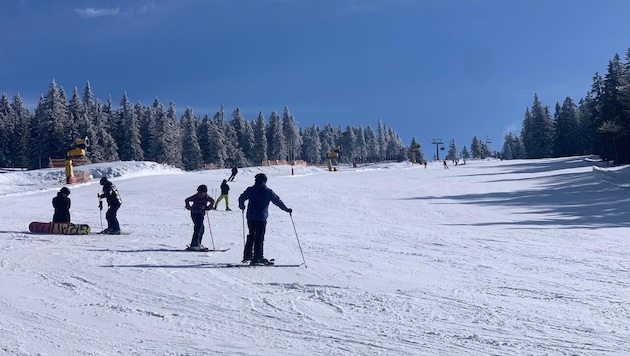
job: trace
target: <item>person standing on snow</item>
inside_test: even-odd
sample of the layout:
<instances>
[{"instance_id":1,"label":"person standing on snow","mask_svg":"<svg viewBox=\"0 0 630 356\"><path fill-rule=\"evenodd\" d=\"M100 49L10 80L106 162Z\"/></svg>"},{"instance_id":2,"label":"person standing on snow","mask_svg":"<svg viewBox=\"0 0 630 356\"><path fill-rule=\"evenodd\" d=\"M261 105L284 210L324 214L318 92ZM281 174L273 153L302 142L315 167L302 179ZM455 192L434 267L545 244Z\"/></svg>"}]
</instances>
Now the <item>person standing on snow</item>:
<instances>
[{"instance_id":1,"label":"person standing on snow","mask_svg":"<svg viewBox=\"0 0 630 356\"><path fill-rule=\"evenodd\" d=\"M67 187L63 187L52 200L52 204L54 208L53 223L71 223L70 214L71 200L68 196L70 195L70 191Z\"/></svg>"},{"instance_id":2,"label":"person standing on snow","mask_svg":"<svg viewBox=\"0 0 630 356\"><path fill-rule=\"evenodd\" d=\"M231 174L229 178L228 177L227 181L233 181L238 171L237 167L235 165L231 170Z\"/></svg>"},{"instance_id":3,"label":"person standing on snow","mask_svg":"<svg viewBox=\"0 0 630 356\"><path fill-rule=\"evenodd\" d=\"M232 211L229 207L229 200L228 193L230 188L228 184L227 185L227 180L224 179L220 187L221 191L221 194L217 199L215 203L214 208L216 210L220 201L224 199L225 199L226 207L226 211Z\"/></svg>"},{"instance_id":4,"label":"person standing on snow","mask_svg":"<svg viewBox=\"0 0 630 356\"><path fill-rule=\"evenodd\" d=\"M243 212L245 208L245 201L248 201L247 212L247 221L249 232L244 249L243 262L249 261L253 264L272 264L269 260L265 259L263 254L264 246L263 248L267 220L269 203L272 202L281 209L291 214L293 209L288 208L274 192L266 186L267 178L265 174L260 173L255 176L255 184L247 188L239 197L239 207Z\"/></svg>"},{"instance_id":5,"label":"person standing on snow","mask_svg":"<svg viewBox=\"0 0 630 356\"><path fill-rule=\"evenodd\" d=\"M201 243L205 229L204 226L204 217L207 211L212 209L214 205L214 201L207 193L208 189L206 185L200 185L197 189L197 193L185 199L185 208L191 212L191 218L194 225L194 229L190 246L186 249L196 251L202 251L206 249Z\"/></svg>"},{"instance_id":6,"label":"person standing on snow","mask_svg":"<svg viewBox=\"0 0 630 356\"><path fill-rule=\"evenodd\" d=\"M122 200L116 186L105 177L101 177L100 183L103 187L102 194L96 194L99 199L105 198L108 205L108 209L106 213L106 219L109 226L101 232L105 234L119 235L121 234L119 222L117 218L117 212L122 204ZM102 210L102 201L99 201L99 209Z\"/></svg>"}]
</instances>

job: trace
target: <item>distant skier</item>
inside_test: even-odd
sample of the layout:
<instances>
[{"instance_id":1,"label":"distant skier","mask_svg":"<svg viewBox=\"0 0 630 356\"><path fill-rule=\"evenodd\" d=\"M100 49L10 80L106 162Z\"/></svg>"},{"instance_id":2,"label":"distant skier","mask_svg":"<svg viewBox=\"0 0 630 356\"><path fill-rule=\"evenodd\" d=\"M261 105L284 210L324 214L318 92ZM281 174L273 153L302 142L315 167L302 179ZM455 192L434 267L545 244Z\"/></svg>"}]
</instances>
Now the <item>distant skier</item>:
<instances>
[{"instance_id":1,"label":"distant skier","mask_svg":"<svg viewBox=\"0 0 630 356\"><path fill-rule=\"evenodd\" d=\"M244 249L243 262L249 261L253 264L273 264L264 257L264 241L269 202L272 202L281 209L291 214L293 209L288 208L274 192L266 186L267 178L265 174L260 173L255 175L255 184L247 188L239 197L239 208L243 211L245 208L245 201L248 201L247 212L247 221L249 232Z\"/></svg>"},{"instance_id":2,"label":"distant skier","mask_svg":"<svg viewBox=\"0 0 630 356\"><path fill-rule=\"evenodd\" d=\"M227 180L223 180L223 181L220 187L221 191L221 195L218 198L215 203L214 208L216 210L220 201L224 199L225 199L226 207L226 211L232 211L229 207L229 200L228 193L230 188L228 184L227 185Z\"/></svg>"},{"instance_id":3,"label":"distant skier","mask_svg":"<svg viewBox=\"0 0 630 356\"><path fill-rule=\"evenodd\" d=\"M53 223L70 223L71 221L70 214L71 200L69 197L70 191L67 187L63 187L52 200L52 204L54 208Z\"/></svg>"},{"instance_id":4,"label":"distant skier","mask_svg":"<svg viewBox=\"0 0 630 356\"><path fill-rule=\"evenodd\" d=\"M207 210L211 210L214 205L214 201L207 193L208 189L206 185L199 185L197 189L197 193L185 199L185 208L191 212L191 218L194 225L194 229L191 242L188 249L195 251L202 251L207 249L201 244L205 229L204 226L204 218Z\"/></svg>"},{"instance_id":5,"label":"distant skier","mask_svg":"<svg viewBox=\"0 0 630 356\"><path fill-rule=\"evenodd\" d=\"M444 169L448 169L449 168L446 160L443 160L443 163Z\"/></svg>"},{"instance_id":6,"label":"distant skier","mask_svg":"<svg viewBox=\"0 0 630 356\"><path fill-rule=\"evenodd\" d=\"M116 186L105 177L101 177L100 183L103 187L102 194L96 194L99 199L105 198L108 205L108 209L106 213L106 217L108 225L106 229L101 232L105 234L120 235L121 233L119 222L117 218L117 212L121 206L122 200ZM102 209L102 201L99 201L99 209Z\"/></svg>"},{"instance_id":7,"label":"distant skier","mask_svg":"<svg viewBox=\"0 0 630 356\"><path fill-rule=\"evenodd\" d=\"M233 181L235 177L238 172L238 169L235 165L231 170L231 174L229 178L228 177L227 181Z\"/></svg>"}]
</instances>

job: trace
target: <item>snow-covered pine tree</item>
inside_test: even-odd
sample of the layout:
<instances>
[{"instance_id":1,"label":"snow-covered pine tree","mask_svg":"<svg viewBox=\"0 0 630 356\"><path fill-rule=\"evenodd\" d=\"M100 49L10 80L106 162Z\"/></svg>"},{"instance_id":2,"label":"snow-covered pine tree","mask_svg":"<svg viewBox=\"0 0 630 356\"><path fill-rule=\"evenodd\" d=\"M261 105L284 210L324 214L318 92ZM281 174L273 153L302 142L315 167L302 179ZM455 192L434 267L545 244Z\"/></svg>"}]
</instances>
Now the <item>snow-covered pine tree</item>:
<instances>
[{"instance_id":1,"label":"snow-covered pine tree","mask_svg":"<svg viewBox=\"0 0 630 356\"><path fill-rule=\"evenodd\" d=\"M280 118L276 111L273 111L269 119L269 123L267 127L268 156L270 160L282 160L287 158L287 150L286 143L284 135Z\"/></svg>"},{"instance_id":2,"label":"snow-covered pine tree","mask_svg":"<svg viewBox=\"0 0 630 356\"><path fill-rule=\"evenodd\" d=\"M365 162L368 155L367 152L365 134L364 130L362 126L358 126L358 127L354 129L356 138L356 143L355 158L357 162Z\"/></svg>"},{"instance_id":3,"label":"snow-covered pine tree","mask_svg":"<svg viewBox=\"0 0 630 356\"><path fill-rule=\"evenodd\" d=\"M169 108L165 111L163 106L156 98L156 102L153 107L156 109L155 122L153 138L153 148L155 155L155 161L159 163L164 163L176 167L182 168L182 151L181 128L179 120L177 116L174 102L169 102Z\"/></svg>"},{"instance_id":4,"label":"snow-covered pine tree","mask_svg":"<svg viewBox=\"0 0 630 356\"><path fill-rule=\"evenodd\" d=\"M232 114L232 119L229 123L236 135L237 146L240 150L242 154L242 157L239 162L234 162L239 166L250 166L251 164L250 158L254 140L253 131L248 123L243 117L239 108L236 108Z\"/></svg>"},{"instance_id":5,"label":"snow-covered pine tree","mask_svg":"<svg viewBox=\"0 0 630 356\"><path fill-rule=\"evenodd\" d=\"M138 161L144 160L144 153L141 142L140 125L140 117L144 111L139 103L133 107L125 92L124 93L120 104L121 108L117 111L119 116L119 123L121 132L118 152L121 160L129 161L133 160Z\"/></svg>"},{"instance_id":6,"label":"snow-covered pine tree","mask_svg":"<svg viewBox=\"0 0 630 356\"><path fill-rule=\"evenodd\" d=\"M502 158L508 160L514 159L514 158L511 147L512 140L512 135L513 134L509 133L505 135L504 142L502 150L501 155Z\"/></svg>"},{"instance_id":7,"label":"snow-covered pine tree","mask_svg":"<svg viewBox=\"0 0 630 356\"><path fill-rule=\"evenodd\" d=\"M38 160L41 159L44 166L47 166L48 158L64 158L73 141L68 132L69 126L68 112L65 95L62 89L58 88L53 78L46 95L42 97L36 110L37 137L39 148L39 155Z\"/></svg>"},{"instance_id":8,"label":"snow-covered pine tree","mask_svg":"<svg viewBox=\"0 0 630 356\"><path fill-rule=\"evenodd\" d=\"M343 148L343 155L340 157L340 161L344 163L349 163L353 162L357 155L356 153L357 149L356 144L356 137L354 131L352 127L348 125L345 131L343 131L339 140L340 144Z\"/></svg>"},{"instance_id":9,"label":"snow-covered pine tree","mask_svg":"<svg viewBox=\"0 0 630 356\"><path fill-rule=\"evenodd\" d=\"M29 128L33 116L30 112L24 105L19 93L14 95L11 106L15 115L15 126L12 135L14 139L9 147L13 153L12 159L16 167L27 167L30 148L29 145Z\"/></svg>"},{"instance_id":10,"label":"snow-covered pine tree","mask_svg":"<svg viewBox=\"0 0 630 356\"><path fill-rule=\"evenodd\" d=\"M471 158L471 155L466 146L465 145L462 149L460 154L462 159L466 160Z\"/></svg>"},{"instance_id":11,"label":"snow-covered pine tree","mask_svg":"<svg viewBox=\"0 0 630 356\"><path fill-rule=\"evenodd\" d=\"M225 153L225 158L223 162L219 167L225 167L242 166L244 159L244 155L238 144L238 140L236 132L227 120L224 107L222 104L220 110L215 114L214 121L218 129L222 131L223 141L223 149Z\"/></svg>"},{"instance_id":12,"label":"snow-covered pine tree","mask_svg":"<svg viewBox=\"0 0 630 356\"><path fill-rule=\"evenodd\" d=\"M70 125L69 133L70 137L79 138L83 137L79 127L82 121L87 119L85 107L81 101L80 95L77 87L75 86L73 89L73 93L68 104L68 110Z\"/></svg>"},{"instance_id":13,"label":"snow-covered pine tree","mask_svg":"<svg viewBox=\"0 0 630 356\"><path fill-rule=\"evenodd\" d=\"M378 154L379 154L378 161L387 160L387 129L380 118L377 121L377 138Z\"/></svg>"},{"instance_id":14,"label":"snow-covered pine tree","mask_svg":"<svg viewBox=\"0 0 630 356\"><path fill-rule=\"evenodd\" d=\"M93 123L95 128L96 139L91 140L91 160L96 163L101 162L110 162L119 160L118 154L117 152L118 148L115 141L111 135L108 125L108 120L103 110L104 107L101 101L97 99L93 106L94 108L94 119Z\"/></svg>"},{"instance_id":15,"label":"snow-covered pine tree","mask_svg":"<svg viewBox=\"0 0 630 356\"><path fill-rule=\"evenodd\" d=\"M144 155L144 159L151 161L155 158L152 156L151 145L150 143L152 139L153 129L155 125L155 116L152 108L144 105L140 102L137 102L134 106L134 110L138 119L139 123L140 141L142 150Z\"/></svg>"},{"instance_id":16,"label":"snow-covered pine tree","mask_svg":"<svg viewBox=\"0 0 630 356\"><path fill-rule=\"evenodd\" d=\"M374 162L378 161L380 154L378 143L378 141L372 128L368 125L365 130L364 134L365 138L367 153L367 161Z\"/></svg>"},{"instance_id":17,"label":"snow-covered pine tree","mask_svg":"<svg viewBox=\"0 0 630 356\"><path fill-rule=\"evenodd\" d=\"M544 107L539 100L537 94L534 95L534 102L531 111L526 117L523 124L523 142L528 158L540 158L551 157L553 146L553 123L550 116L548 107Z\"/></svg>"},{"instance_id":18,"label":"snow-covered pine tree","mask_svg":"<svg viewBox=\"0 0 630 356\"><path fill-rule=\"evenodd\" d=\"M98 135L101 129L97 125L97 112L94 94L89 81L87 81L83 91L82 98L83 109L85 110L85 137L87 137L90 142L91 147L87 151L88 156L92 162L101 162L105 160L103 150L99 144L100 139ZM107 126L107 131L109 134L109 129L106 122L100 118L98 121L98 125L103 125ZM103 141L107 142L109 139L107 138Z\"/></svg>"},{"instance_id":19,"label":"snow-covered pine tree","mask_svg":"<svg viewBox=\"0 0 630 356\"><path fill-rule=\"evenodd\" d=\"M458 152L456 144L454 139L453 138L450 142L448 152L445 158L447 160L454 161L458 159Z\"/></svg>"},{"instance_id":20,"label":"snow-covered pine tree","mask_svg":"<svg viewBox=\"0 0 630 356\"><path fill-rule=\"evenodd\" d=\"M182 160L184 169L189 171L201 168L203 165L201 150L197 134L197 128L199 125L198 121L191 108L187 108L181 120L182 132Z\"/></svg>"},{"instance_id":21,"label":"snow-covered pine tree","mask_svg":"<svg viewBox=\"0 0 630 356\"><path fill-rule=\"evenodd\" d=\"M323 162L326 162L328 158L328 154L330 153L332 149L338 145L338 136L335 129L328 123L319 133L320 140L322 149L321 154ZM343 154L343 147L342 149L342 156Z\"/></svg>"},{"instance_id":22,"label":"snow-covered pine tree","mask_svg":"<svg viewBox=\"0 0 630 356\"><path fill-rule=\"evenodd\" d=\"M15 126L17 125L15 112L11 106L7 95L3 93L0 97L0 167L9 167L13 164L11 148L11 143L14 138L12 135Z\"/></svg>"},{"instance_id":23,"label":"snow-covered pine tree","mask_svg":"<svg viewBox=\"0 0 630 356\"><path fill-rule=\"evenodd\" d=\"M228 156L226 139L225 135L225 131L223 127L225 123L225 113L224 113L223 104L220 109L214 116L212 120L208 121L208 127L207 125L209 141L207 149L210 154L209 162L216 164L219 167L225 167L226 162L229 158Z\"/></svg>"},{"instance_id":24,"label":"snow-covered pine tree","mask_svg":"<svg viewBox=\"0 0 630 356\"><path fill-rule=\"evenodd\" d=\"M407 158L407 149L402 140L394 131L393 129L388 127L387 130L387 143L388 141L387 148L388 146L387 153L388 159L400 161L405 161Z\"/></svg>"},{"instance_id":25,"label":"snow-covered pine tree","mask_svg":"<svg viewBox=\"0 0 630 356\"><path fill-rule=\"evenodd\" d=\"M113 120L116 124L114 126L117 133L113 136L116 141L118 148L118 152L120 159L124 161L133 160L134 153L131 147L134 143L132 140L132 135L136 135L137 144L140 142L139 127L134 114L134 109L125 91L120 101L120 106L116 113L117 118Z\"/></svg>"},{"instance_id":26,"label":"snow-covered pine tree","mask_svg":"<svg viewBox=\"0 0 630 356\"><path fill-rule=\"evenodd\" d=\"M313 125L305 130L303 136L303 140L301 158L307 162L316 163L321 163L322 161L321 143L320 140L317 127Z\"/></svg>"},{"instance_id":27,"label":"snow-covered pine tree","mask_svg":"<svg viewBox=\"0 0 630 356\"><path fill-rule=\"evenodd\" d=\"M471 158L475 159L479 159L482 158L482 148L481 141L476 137L478 136L474 136L471 143L471 150L470 155L471 153Z\"/></svg>"},{"instance_id":28,"label":"snow-covered pine tree","mask_svg":"<svg viewBox=\"0 0 630 356\"><path fill-rule=\"evenodd\" d=\"M302 138L300 132L300 130L294 117L291 113L288 107L285 107L283 112L282 123L282 129L286 143L287 159L291 161L298 159L300 159L302 142Z\"/></svg>"},{"instance_id":29,"label":"snow-covered pine tree","mask_svg":"<svg viewBox=\"0 0 630 356\"><path fill-rule=\"evenodd\" d=\"M254 145L254 139L255 141L253 122L251 121L245 120L245 130L244 134L245 138L243 141L245 147L241 147L245 156L245 161L247 166L251 166L255 161L253 160L254 156L254 151L253 153Z\"/></svg>"},{"instance_id":30,"label":"snow-covered pine tree","mask_svg":"<svg viewBox=\"0 0 630 356\"><path fill-rule=\"evenodd\" d=\"M207 114L202 117L199 125L197 131L198 140L201 152L201 158L203 163L211 163L210 157L212 156L209 151L209 141L210 143L209 131L208 129L211 124L211 118Z\"/></svg>"},{"instance_id":31,"label":"snow-covered pine tree","mask_svg":"<svg viewBox=\"0 0 630 356\"><path fill-rule=\"evenodd\" d=\"M261 110L253 126L254 141L252 149L251 158L252 162L257 165L264 161L268 160L268 154L267 129L264 115Z\"/></svg>"},{"instance_id":32,"label":"snow-covered pine tree","mask_svg":"<svg viewBox=\"0 0 630 356\"><path fill-rule=\"evenodd\" d=\"M582 137L578 117L578 112L577 107L570 97L566 97L561 107L557 107L556 111L554 146L554 156L559 157L565 156L578 155L583 153Z\"/></svg>"}]
</instances>

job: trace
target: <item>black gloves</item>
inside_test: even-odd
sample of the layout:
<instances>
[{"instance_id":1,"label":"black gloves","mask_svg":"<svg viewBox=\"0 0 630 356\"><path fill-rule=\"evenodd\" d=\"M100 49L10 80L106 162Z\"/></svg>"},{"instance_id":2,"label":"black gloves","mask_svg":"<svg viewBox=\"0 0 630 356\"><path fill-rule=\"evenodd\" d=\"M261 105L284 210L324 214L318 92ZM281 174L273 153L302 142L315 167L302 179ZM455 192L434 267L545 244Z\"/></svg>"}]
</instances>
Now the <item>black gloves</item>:
<instances>
[{"instance_id":1,"label":"black gloves","mask_svg":"<svg viewBox=\"0 0 630 356\"><path fill-rule=\"evenodd\" d=\"M286 211L290 214L292 214L293 210L290 208Z\"/></svg>"}]
</instances>

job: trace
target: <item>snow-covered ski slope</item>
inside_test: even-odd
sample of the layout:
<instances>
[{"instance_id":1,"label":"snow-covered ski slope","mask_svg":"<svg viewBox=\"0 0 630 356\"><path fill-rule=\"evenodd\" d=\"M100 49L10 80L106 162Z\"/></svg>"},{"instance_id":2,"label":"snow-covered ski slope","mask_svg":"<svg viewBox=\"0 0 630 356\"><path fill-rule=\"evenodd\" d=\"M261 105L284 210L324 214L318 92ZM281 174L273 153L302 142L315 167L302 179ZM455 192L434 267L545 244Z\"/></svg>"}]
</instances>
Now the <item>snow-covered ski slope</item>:
<instances>
[{"instance_id":1,"label":"snow-covered ski slope","mask_svg":"<svg viewBox=\"0 0 630 356\"><path fill-rule=\"evenodd\" d=\"M133 233L127 236L70 236L36 235L27 232L30 221L49 221L53 214L51 200L62 185L63 169L0 173L0 355L510 355L630 355L630 168L596 169L584 156L558 159L501 161L472 161L445 170L440 163L430 163L427 169L407 163L384 164L330 172L318 168L292 167L242 168L230 187L230 211L210 211L211 230L205 229L204 246L231 249L223 253L189 253L180 251L191 241L192 223L183 201L204 183L217 195L220 182L229 176L229 169L188 173L149 162L120 162L76 168L93 172L93 182L71 186L72 222L90 224L95 232L102 227L98 208L99 176L108 175L122 194L121 227ZM302 264L301 246L307 268L220 268L242 260L243 217L237 206L237 198L259 171L269 175L269 185L294 212L292 216L271 205L264 254L280 264Z\"/></svg>"}]
</instances>

